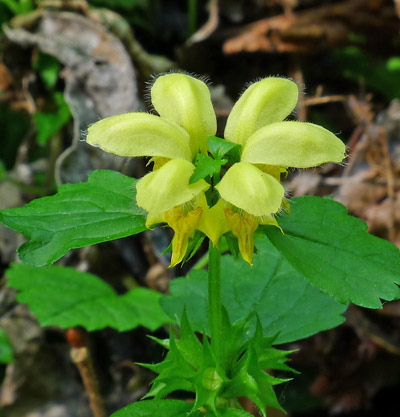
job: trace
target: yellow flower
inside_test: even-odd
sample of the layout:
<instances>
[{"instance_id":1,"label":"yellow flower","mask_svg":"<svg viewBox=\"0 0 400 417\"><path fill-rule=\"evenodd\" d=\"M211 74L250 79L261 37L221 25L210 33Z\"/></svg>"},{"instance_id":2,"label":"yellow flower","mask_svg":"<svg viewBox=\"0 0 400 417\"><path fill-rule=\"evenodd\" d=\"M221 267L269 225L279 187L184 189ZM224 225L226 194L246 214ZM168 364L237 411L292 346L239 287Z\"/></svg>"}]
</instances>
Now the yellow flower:
<instances>
[{"instance_id":1,"label":"yellow flower","mask_svg":"<svg viewBox=\"0 0 400 417\"><path fill-rule=\"evenodd\" d=\"M294 109L298 99L298 89L296 84L287 79L270 77L252 84L244 93L234 106L228 118L225 130L225 140L242 145L241 160L230 168L216 187L220 195L232 207L224 209L229 228L238 239L240 251L244 259L251 264L254 246L253 233L259 224L271 224L279 227L273 215L280 210L284 196L284 189L280 183L280 174L286 171L288 167L300 168L313 167L328 162L341 162L345 156L345 145L334 134L323 128L314 124L289 121L283 121Z\"/></svg>"},{"instance_id":2,"label":"yellow flower","mask_svg":"<svg viewBox=\"0 0 400 417\"><path fill-rule=\"evenodd\" d=\"M209 184L202 179L193 184L189 182L195 168L192 162L198 152L207 153L207 138L216 134L216 118L210 97L210 92L205 83L188 75L175 73L161 76L157 78L151 89L151 98L153 106L160 116L144 113L130 113L106 118L90 126L86 141L93 146L98 146L107 152L122 156L136 157L151 156L154 163L153 172L140 179L137 184L137 204L148 212L147 227L158 222L166 222L175 230L171 267L180 262L186 253L189 239L199 226L204 208L199 206L203 192L209 188Z\"/></svg>"},{"instance_id":3,"label":"yellow flower","mask_svg":"<svg viewBox=\"0 0 400 417\"><path fill-rule=\"evenodd\" d=\"M185 74L169 74L158 77L151 89L151 100L159 116L143 113L131 113L107 118L92 125L88 130L87 142L108 152L123 156L150 156L154 162L153 171L137 182L137 204L148 212L147 227L165 221L175 232L172 247L173 251L171 267L180 262L186 254L189 240L197 229L206 234L215 245L223 234L230 230L238 238L239 248L244 259L251 264L254 246L253 234L259 224L272 224L279 227L273 216L278 212L284 200L284 189L280 183L280 174L290 167L304 168L319 165L328 161L341 162L344 157L345 146L336 136L321 127L307 123L291 122L282 122L291 112L297 103L298 89L295 83L281 78L267 78L251 85L244 93L232 109L225 130L225 139L240 145L242 149L240 161L230 167L216 187L221 198L211 208L207 203L204 192L211 186L203 179L191 184L190 179L195 169L193 162L199 152L204 154L208 152L207 138L216 134L216 120L208 87L203 82Z\"/></svg>"}]
</instances>

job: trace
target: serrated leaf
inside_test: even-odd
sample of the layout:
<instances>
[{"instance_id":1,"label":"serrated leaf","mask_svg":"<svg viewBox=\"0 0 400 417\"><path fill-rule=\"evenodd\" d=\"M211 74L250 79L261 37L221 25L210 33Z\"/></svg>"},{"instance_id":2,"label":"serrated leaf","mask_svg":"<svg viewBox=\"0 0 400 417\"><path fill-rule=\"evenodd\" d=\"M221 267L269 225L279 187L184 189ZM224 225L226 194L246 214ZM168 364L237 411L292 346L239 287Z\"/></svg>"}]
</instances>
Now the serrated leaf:
<instances>
[{"instance_id":1,"label":"serrated leaf","mask_svg":"<svg viewBox=\"0 0 400 417\"><path fill-rule=\"evenodd\" d=\"M192 184L196 182L209 176L211 176L215 173L220 171L222 165L223 165L228 161L219 159L214 159L207 155L201 154L197 154L196 167L190 179L189 183Z\"/></svg>"},{"instance_id":2,"label":"serrated leaf","mask_svg":"<svg viewBox=\"0 0 400 417\"><path fill-rule=\"evenodd\" d=\"M278 334L275 344L284 343L304 338L321 331L332 328L342 323L344 319L341 315L346 307L321 292L308 283L297 273L293 269L283 257L273 246L266 237L261 235L256 237L258 252L254 257L254 266L250 267L244 260L235 261L230 255L222 256L221 264L222 301L233 325L253 312L257 314L263 327L264 336L271 336ZM208 329L207 308L207 271L194 271L186 278L179 278L172 281L170 285L170 295L161 298L161 305L170 317L178 321L185 306L192 327L199 332ZM256 326L256 317L254 317L252 328L248 328L250 337Z\"/></svg>"},{"instance_id":3,"label":"serrated leaf","mask_svg":"<svg viewBox=\"0 0 400 417\"><path fill-rule=\"evenodd\" d=\"M1 327L0 328L0 363L7 364L12 363L14 359L13 354L13 349L9 339L7 335Z\"/></svg>"},{"instance_id":4,"label":"serrated leaf","mask_svg":"<svg viewBox=\"0 0 400 417\"><path fill-rule=\"evenodd\" d=\"M18 250L19 258L26 264L34 266L42 266L51 264L66 254L69 250L120 238L146 231L144 211L136 206L135 198L136 192L135 186L136 180L113 171L100 170L92 172L87 182L75 184L67 184L60 187L55 195L34 200L24 207L8 209L0 211L0 223L26 236L30 241L22 245Z\"/></svg>"},{"instance_id":5,"label":"serrated leaf","mask_svg":"<svg viewBox=\"0 0 400 417\"><path fill-rule=\"evenodd\" d=\"M131 404L112 414L111 417L153 417L157 416L164 417L187 417L193 406L193 405L187 402L175 400L143 400ZM195 413L190 415L193 417L199 417L201 413Z\"/></svg>"},{"instance_id":6,"label":"serrated leaf","mask_svg":"<svg viewBox=\"0 0 400 417\"><path fill-rule=\"evenodd\" d=\"M169 321L159 304L160 293L144 288L135 288L123 295L119 295L107 284L96 276L69 268L56 266L39 268L14 263L6 273L9 279L6 285L20 291L16 297L20 303L27 304L42 326L56 326L67 328L81 326L90 331L111 327L119 331L126 331L142 325L153 331Z\"/></svg>"},{"instance_id":7,"label":"serrated leaf","mask_svg":"<svg viewBox=\"0 0 400 417\"><path fill-rule=\"evenodd\" d=\"M400 284L400 253L398 248L391 243L367 233L367 225L361 220L347 214L347 209L339 203L328 199L323 199L316 197L299 197L291 200L291 215L283 215L277 219L284 232L283 234L275 228L269 227L265 228L265 232L271 242L291 265L298 275L302 276L316 287L343 303L351 302L360 306L370 308L381 308L381 299L390 301L400 297L400 290L396 284Z\"/></svg>"},{"instance_id":8,"label":"serrated leaf","mask_svg":"<svg viewBox=\"0 0 400 417\"><path fill-rule=\"evenodd\" d=\"M243 410L237 409L224 409L226 410L221 410L218 415L218 417L253 417L253 415ZM208 413L207 416L208 417Z\"/></svg>"}]
</instances>

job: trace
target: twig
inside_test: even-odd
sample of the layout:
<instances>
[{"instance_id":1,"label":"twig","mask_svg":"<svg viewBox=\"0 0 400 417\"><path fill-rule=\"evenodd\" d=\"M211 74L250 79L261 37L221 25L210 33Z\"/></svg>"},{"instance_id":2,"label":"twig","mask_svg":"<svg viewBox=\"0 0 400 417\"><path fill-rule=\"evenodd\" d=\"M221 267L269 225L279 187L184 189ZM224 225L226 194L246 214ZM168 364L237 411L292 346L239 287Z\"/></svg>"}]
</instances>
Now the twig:
<instances>
[{"instance_id":1,"label":"twig","mask_svg":"<svg viewBox=\"0 0 400 417\"><path fill-rule=\"evenodd\" d=\"M94 417L108 417L105 409L103 400L100 394L98 382L93 366L88 347L87 348L85 339L81 332L77 329L68 329L67 338L72 347L71 354L72 361L76 364L82 379L89 398L91 409Z\"/></svg>"}]
</instances>

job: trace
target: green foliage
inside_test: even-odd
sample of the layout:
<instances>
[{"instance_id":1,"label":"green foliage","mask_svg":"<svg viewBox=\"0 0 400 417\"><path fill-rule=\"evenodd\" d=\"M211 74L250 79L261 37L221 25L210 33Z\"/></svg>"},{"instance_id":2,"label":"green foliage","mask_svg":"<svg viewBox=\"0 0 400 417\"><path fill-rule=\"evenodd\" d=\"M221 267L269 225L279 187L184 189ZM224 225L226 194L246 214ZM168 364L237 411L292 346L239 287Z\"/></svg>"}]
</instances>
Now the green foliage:
<instances>
[{"instance_id":1,"label":"green foliage","mask_svg":"<svg viewBox=\"0 0 400 417\"><path fill-rule=\"evenodd\" d=\"M13 350L10 342L7 335L1 327L0 328L0 363L6 364L11 363L12 363L14 359L13 356Z\"/></svg>"},{"instance_id":2,"label":"green foliage","mask_svg":"<svg viewBox=\"0 0 400 417\"><path fill-rule=\"evenodd\" d=\"M164 361L155 365L143 365L160 375L153 381L151 391L145 396L160 399L175 391L181 390L194 392L196 396L192 411L203 409L209 411L211 415L220 416L220 411L228 408L239 397L246 397L252 400L257 406L261 414L266 417L266 405L281 409L272 386L288 380L273 377L262 370L269 369L292 371L286 364L288 352L280 351L271 347L275 337L269 338L263 337L261 326L259 322L252 337L245 339L246 331L246 320L242 320L232 326L226 313L224 314L221 329L221 339L230 341L222 345L218 353L204 336L202 344L193 331L184 311L182 317L178 339L171 333L168 345L169 351ZM158 341L162 346L166 346L166 341Z\"/></svg>"},{"instance_id":3,"label":"green foliage","mask_svg":"<svg viewBox=\"0 0 400 417\"><path fill-rule=\"evenodd\" d=\"M369 87L383 94L389 99L400 98L400 57L392 57L383 62L373 62L370 56L363 50L355 46L349 46L335 51L334 56L342 70L343 76L350 79L365 83Z\"/></svg>"},{"instance_id":4,"label":"green foliage","mask_svg":"<svg viewBox=\"0 0 400 417\"><path fill-rule=\"evenodd\" d=\"M43 145L56 133L69 121L71 115L69 107L64 98L63 94L59 92L55 92L53 96L56 110L48 112L38 112L34 114L34 120L36 131L36 139L39 144ZM51 82L51 78L47 73L47 82Z\"/></svg>"},{"instance_id":5,"label":"green foliage","mask_svg":"<svg viewBox=\"0 0 400 417\"><path fill-rule=\"evenodd\" d=\"M215 136L210 136L207 141L211 154L217 159L222 159L226 155L230 155L228 156L234 157L239 154L241 147L240 145Z\"/></svg>"},{"instance_id":6,"label":"green foliage","mask_svg":"<svg viewBox=\"0 0 400 417\"><path fill-rule=\"evenodd\" d=\"M1 104L0 109L0 127L1 137L0 158L7 169L12 169L14 165L18 149L29 127L29 123L22 113L14 111L7 106Z\"/></svg>"},{"instance_id":7,"label":"green foliage","mask_svg":"<svg viewBox=\"0 0 400 417\"><path fill-rule=\"evenodd\" d=\"M50 55L39 52L33 64L33 68L40 74L40 76L47 88L51 89L54 88L56 83L58 79L58 75L60 70L60 64L58 60L54 57Z\"/></svg>"},{"instance_id":8,"label":"green foliage","mask_svg":"<svg viewBox=\"0 0 400 417\"><path fill-rule=\"evenodd\" d=\"M141 232L146 229L144 212L135 205L135 188L136 180L113 171L100 170L92 173L87 182L75 184L67 184L59 187L58 193L52 196L35 200L23 207L4 210L0 211L0 223L25 235L30 241L24 244L18 249L19 257L24 263L34 266L50 265L64 255L71 249L82 247L124 237Z\"/></svg>"},{"instance_id":9,"label":"green foliage","mask_svg":"<svg viewBox=\"0 0 400 417\"><path fill-rule=\"evenodd\" d=\"M316 287L343 303L351 302L360 306L370 308L381 308L381 299L390 301L400 297L399 287L395 284L400 284L400 253L398 248L391 243L367 233L367 226L362 220L348 215L345 207L339 203L328 199L323 199L316 197L299 197L291 200L291 206L292 214L287 214L279 217L278 221L284 232L284 235L276 227L265 227L264 231L272 243L300 276L307 280Z\"/></svg>"},{"instance_id":10,"label":"green foliage","mask_svg":"<svg viewBox=\"0 0 400 417\"><path fill-rule=\"evenodd\" d=\"M10 11L16 15L18 15L28 13L34 9L33 1L31 0L1 0L1 4L2 3L8 7Z\"/></svg>"},{"instance_id":11,"label":"green foliage","mask_svg":"<svg viewBox=\"0 0 400 417\"><path fill-rule=\"evenodd\" d=\"M229 161L232 162L237 162L239 158L240 145L236 144L214 136L209 136L207 142L212 156L206 155L200 153L197 155L195 163L196 167L194 172L190 179L190 185L201 179L212 177L216 174L218 179L219 178L221 167Z\"/></svg>"},{"instance_id":12,"label":"green foliage","mask_svg":"<svg viewBox=\"0 0 400 417\"><path fill-rule=\"evenodd\" d=\"M228 160L214 159L207 155L202 154L198 154L196 160L196 164L195 162L196 167L190 179L190 185L200 180L209 176L213 176L215 173L219 173L221 169L221 166L225 164Z\"/></svg>"},{"instance_id":13,"label":"green foliage","mask_svg":"<svg viewBox=\"0 0 400 417\"><path fill-rule=\"evenodd\" d=\"M8 279L7 286L18 290L17 299L20 303L27 304L42 326L58 326L62 328L81 326L90 331L111 327L119 331L126 331L141 325L153 330L170 321L161 308L159 303L160 293L144 288L135 288L123 295L117 295L111 287L96 276L69 268L56 266L40 268L14 263L6 273Z\"/></svg>"},{"instance_id":14,"label":"green foliage","mask_svg":"<svg viewBox=\"0 0 400 417\"><path fill-rule=\"evenodd\" d=\"M264 335L271 336L278 334L275 343L283 343L307 337L320 331L332 328L342 323L344 319L341 315L346 307L336 302L305 281L289 264L284 258L271 244L266 237L261 235L257 237L256 243L258 252L254 257L254 267L249 266L243 259L236 261L229 255L221 257L221 266L222 302L231 320L234 324L246 317L254 315L249 324L249 332L254 331L257 315L262 325ZM171 318L180 318L185 307L190 321L195 330L199 331L208 330L207 305L207 271L192 271L188 277L175 279L170 284L170 295L161 298L161 305Z\"/></svg>"},{"instance_id":15,"label":"green foliage","mask_svg":"<svg viewBox=\"0 0 400 417\"><path fill-rule=\"evenodd\" d=\"M153 417L157 416L168 417L187 417L192 407L191 403L175 400L146 400L133 403L114 413L113 413L111 417ZM203 414L199 412L191 415L193 417L199 417Z\"/></svg>"}]
</instances>

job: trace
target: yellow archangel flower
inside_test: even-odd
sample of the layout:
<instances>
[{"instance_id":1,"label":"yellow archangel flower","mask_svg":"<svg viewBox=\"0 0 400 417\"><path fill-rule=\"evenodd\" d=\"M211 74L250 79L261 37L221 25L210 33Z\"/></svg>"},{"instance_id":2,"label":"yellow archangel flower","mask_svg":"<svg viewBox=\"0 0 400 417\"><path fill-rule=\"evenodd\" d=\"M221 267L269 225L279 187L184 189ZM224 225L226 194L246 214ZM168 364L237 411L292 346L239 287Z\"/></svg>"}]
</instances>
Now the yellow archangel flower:
<instances>
[{"instance_id":1,"label":"yellow archangel flower","mask_svg":"<svg viewBox=\"0 0 400 417\"><path fill-rule=\"evenodd\" d=\"M271 224L279 227L274 216L285 203L283 187L280 182L280 175L289 167L300 168L313 167L328 162L341 162L345 156L345 145L332 133L317 125L283 120L294 110L298 99L298 89L296 84L284 78L266 78L249 86L234 106L228 118L225 130L225 139L240 145L242 149L240 161L232 165L215 187L221 197L216 204L210 207L207 203L205 192L210 186L204 179L189 183L196 167L193 163L198 153L208 154L207 137L216 135L217 125L208 87L205 83L189 75L178 73L171 73L157 78L151 89L151 101L159 116L145 113L131 113L105 118L88 128L87 142L108 152L123 156L150 156L154 162L153 171L137 182L137 204L148 212L147 227L164 221L176 231L173 240L171 266L178 264L185 257L189 240L197 229L203 232L216 245L223 234L230 231L238 238L239 249L244 259L251 264L254 247L253 234L259 224Z\"/></svg>"}]
</instances>

